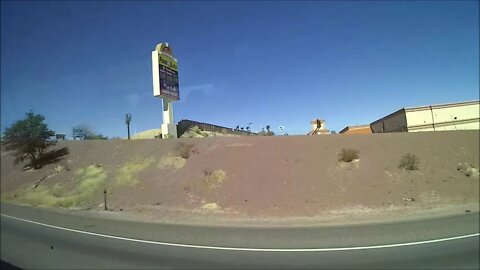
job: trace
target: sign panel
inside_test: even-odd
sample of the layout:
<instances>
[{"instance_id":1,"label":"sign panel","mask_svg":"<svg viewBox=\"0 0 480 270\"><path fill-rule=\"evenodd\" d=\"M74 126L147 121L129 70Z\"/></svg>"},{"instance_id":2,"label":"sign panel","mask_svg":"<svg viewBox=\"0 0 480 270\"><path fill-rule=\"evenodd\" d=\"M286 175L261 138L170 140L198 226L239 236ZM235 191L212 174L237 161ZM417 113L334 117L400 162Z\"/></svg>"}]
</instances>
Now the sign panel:
<instances>
[{"instance_id":1,"label":"sign panel","mask_svg":"<svg viewBox=\"0 0 480 270\"><path fill-rule=\"evenodd\" d=\"M179 91L178 66L177 60L173 57L173 53L172 49L168 45L168 43L162 43L156 46L156 50L152 52L152 66L153 74L154 92L154 96L158 96L170 99L171 100L180 100Z\"/></svg>"}]
</instances>

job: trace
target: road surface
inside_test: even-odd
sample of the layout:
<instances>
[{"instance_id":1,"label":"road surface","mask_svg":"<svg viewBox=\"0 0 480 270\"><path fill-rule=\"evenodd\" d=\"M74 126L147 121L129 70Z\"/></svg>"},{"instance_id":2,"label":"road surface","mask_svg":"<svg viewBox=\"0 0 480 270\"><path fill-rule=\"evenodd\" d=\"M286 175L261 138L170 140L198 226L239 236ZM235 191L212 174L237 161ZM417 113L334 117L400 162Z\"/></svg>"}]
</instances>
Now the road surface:
<instances>
[{"instance_id":1,"label":"road surface","mask_svg":"<svg viewBox=\"0 0 480 270\"><path fill-rule=\"evenodd\" d=\"M64 269L69 268L154 268L158 269L189 268L287 268L343 268L390 268L420 268L479 269L479 213L463 213L457 216L405 222L348 226L326 227L252 228L189 226L155 223L145 223L86 217L52 210L1 204L1 260L22 268Z\"/></svg>"}]
</instances>

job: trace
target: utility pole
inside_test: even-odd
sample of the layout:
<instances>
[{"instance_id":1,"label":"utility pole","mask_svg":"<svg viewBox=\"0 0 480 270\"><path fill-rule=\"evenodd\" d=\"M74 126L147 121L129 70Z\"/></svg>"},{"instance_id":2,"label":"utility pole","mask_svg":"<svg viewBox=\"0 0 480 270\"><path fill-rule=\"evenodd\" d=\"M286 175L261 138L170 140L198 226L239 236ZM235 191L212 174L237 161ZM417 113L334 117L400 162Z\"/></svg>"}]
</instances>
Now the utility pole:
<instances>
[{"instance_id":1,"label":"utility pole","mask_svg":"<svg viewBox=\"0 0 480 270\"><path fill-rule=\"evenodd\" d=\"M128 112L125 116L125 122L127 126L128 138L129 141L130 139L130 123L132 119L130 112L129 114Z\"/></svg>"}]
</instances>

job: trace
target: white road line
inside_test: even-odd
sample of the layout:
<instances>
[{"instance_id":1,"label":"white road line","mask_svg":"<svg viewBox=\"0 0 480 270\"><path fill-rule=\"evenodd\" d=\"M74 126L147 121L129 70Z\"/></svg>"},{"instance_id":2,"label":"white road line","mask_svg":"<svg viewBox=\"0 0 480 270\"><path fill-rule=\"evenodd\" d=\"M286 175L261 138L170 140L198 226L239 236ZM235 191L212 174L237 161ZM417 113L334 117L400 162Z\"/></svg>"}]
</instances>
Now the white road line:
<instances>
[{"instance_id":1,"label":"white road line","mask_svg":"<svg viewBox=\"0 0 480 270\"><path fill-rule=\"evenodd\" d=\"M175 243L153 241L121 237L96 233L72 229L38 222L24 219L3 214L0 214L1 216L34 224L47 227L83 234L107 238L127 241L150 244L168 246L191 248L220 250L241 251L266 252L315 252L338 251L366 250L373 249L389 248L398 247L419 245L449 241L473 237L479 236L480 233L469 234L453 237L421 241L413 242L380 245L348 247L326 248L286 248L282 249L278 248L255 248L233 247L208 246L202 245L181 244Z\"/></svg>"}]
</instances>

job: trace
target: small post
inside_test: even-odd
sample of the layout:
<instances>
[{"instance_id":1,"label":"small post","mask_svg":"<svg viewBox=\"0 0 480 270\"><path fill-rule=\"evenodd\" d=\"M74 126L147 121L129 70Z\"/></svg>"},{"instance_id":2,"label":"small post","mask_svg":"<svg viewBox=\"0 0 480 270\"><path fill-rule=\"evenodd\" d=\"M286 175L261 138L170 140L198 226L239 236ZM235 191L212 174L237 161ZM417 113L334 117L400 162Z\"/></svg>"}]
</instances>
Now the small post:
<instances>
[{"instance_id":1,"label":"small post","mask_svg":"<svg viewBox=\"0 0 480 270\"><path fill-rule=\"evenodd\" d=\"M104 192L104 210L107 210L107 192L105 187Z\"/></svg>"}]
</instances>

